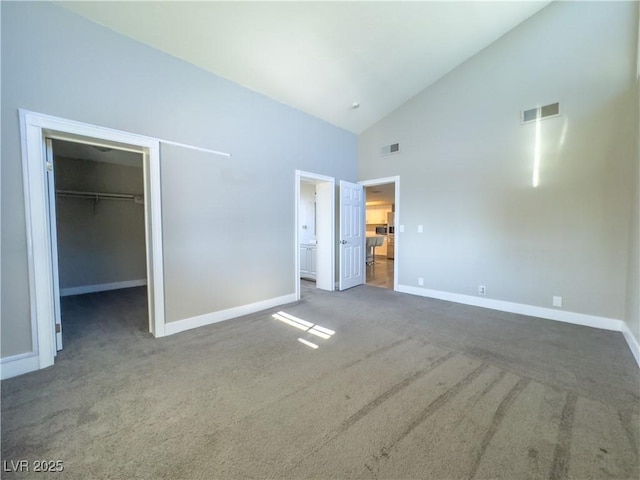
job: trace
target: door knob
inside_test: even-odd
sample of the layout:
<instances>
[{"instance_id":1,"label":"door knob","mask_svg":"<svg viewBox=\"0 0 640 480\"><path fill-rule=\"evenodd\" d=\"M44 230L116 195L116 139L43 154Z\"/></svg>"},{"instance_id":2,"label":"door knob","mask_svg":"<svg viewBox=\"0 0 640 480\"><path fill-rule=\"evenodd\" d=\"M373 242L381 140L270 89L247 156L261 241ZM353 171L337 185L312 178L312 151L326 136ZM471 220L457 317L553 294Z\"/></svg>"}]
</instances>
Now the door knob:
<instances>
[{"instance_id":1,"label":"door knob","mask_svg":"<svg viewBox=\"0 0 640 480\"><path fill-rule=\"evenodd\" d=\"M346 244L349 243L345 240L341 240L340 243L342 244Z\"/></svg>"}]
</instances>

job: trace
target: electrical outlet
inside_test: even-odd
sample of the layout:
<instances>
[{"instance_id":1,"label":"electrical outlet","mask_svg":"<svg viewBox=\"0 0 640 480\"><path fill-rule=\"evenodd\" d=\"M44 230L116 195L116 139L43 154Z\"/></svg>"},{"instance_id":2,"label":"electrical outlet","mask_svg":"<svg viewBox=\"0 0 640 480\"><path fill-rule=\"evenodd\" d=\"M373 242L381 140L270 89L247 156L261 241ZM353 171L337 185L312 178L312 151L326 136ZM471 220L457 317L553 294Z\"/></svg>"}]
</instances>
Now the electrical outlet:
<instances>
[{"instance_id":1,"label":"electrical outlet","mask_svg":"<svg viewBox=\"0 0 640 480\"><path fill-rule=\"evenodd\" d=\"M419 233L423 233L423 225L418 225L417 228L417 232Z\"/></svg>"},{"instance_id":2,"label":"electrical outlet","mask_svg":"<svg viewBox=\"0 0 640 480\"><path fill-rule=\"evenodd\" d=\"M562 306L562 302L563 300L561 296L553 296L552 302L554 307L558 307L561 308Z\"/></svg>"},{"instance_id":3,"label":"electrical outlet","mask_svg":"<svg viewBox=\"0 0 640 480\"><path fill-rule=\"evenodd\" d=\"M478 287L478 294L481 295L486 295L486 286L482 286L482 285Z\"/></svg>"},{"instance_id":4,"label":"electrical outlet","mask_svg":"<svg viewBox=\"0 0 640 480\"><path fill-rule=\"evenodd\" d=\"M419 286L423 286L424 285L424 281L423 277L419 277L418 280L418 284Z\"/></svg>"}]
</instances>

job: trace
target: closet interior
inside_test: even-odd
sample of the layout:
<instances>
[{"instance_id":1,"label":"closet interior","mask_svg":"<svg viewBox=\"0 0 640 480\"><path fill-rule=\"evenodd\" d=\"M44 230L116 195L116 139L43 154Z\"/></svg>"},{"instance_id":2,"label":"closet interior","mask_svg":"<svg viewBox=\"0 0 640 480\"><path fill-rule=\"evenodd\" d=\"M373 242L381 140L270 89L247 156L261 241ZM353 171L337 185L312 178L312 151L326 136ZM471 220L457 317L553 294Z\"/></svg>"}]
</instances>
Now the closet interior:
<instances>
[{"instance_id":1,"label":"closet interior","mask_svg":"<svg viewBox=\"0 0 640 480\"><path fill-rule=\"evenodd\" d=\"M142 154L94 145L58 140L52 140L55 199L55 230L59 287L63 330L67 337L67 323L83 323L68 316L78 316L78 304L89 301L101 303L108 297L110 303L117 302L122 311L115 317L126 317L127 303L132 301L132 289L138 297L146 297L147 270L146 261L143 160ZM117 322L118 318L93 311L91 315ZM139 302L146 306L146 300L134 300L131 308L137 310ZM147 318L141 318L141 327L146 328ZM109 296L94 296L109 291ZM85 321L89 316L85 308Z\"/></svg>"}]
</instances>

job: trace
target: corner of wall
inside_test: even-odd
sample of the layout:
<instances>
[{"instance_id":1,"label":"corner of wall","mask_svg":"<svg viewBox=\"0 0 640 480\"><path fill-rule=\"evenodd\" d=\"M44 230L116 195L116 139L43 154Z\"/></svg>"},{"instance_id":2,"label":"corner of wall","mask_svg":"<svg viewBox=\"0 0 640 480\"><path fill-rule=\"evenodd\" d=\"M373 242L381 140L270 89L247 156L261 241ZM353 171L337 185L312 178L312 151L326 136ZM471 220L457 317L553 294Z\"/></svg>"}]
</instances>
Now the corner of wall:
<instances>
[{"instance_id":1,"label":"corner of wall","mask_svg":"<svg viewBox=\"0 0 640 480\"><path fill-rule=\"evenodd\" d=\"M634 118L635 148L634 176L629 241L629 265L627 275L627 290L625 323L623 333L639 365L640 365L640 12L638 12L636 25L637 31L636 64L635 99L636 109Z\"/></svg>"}]
</instances>

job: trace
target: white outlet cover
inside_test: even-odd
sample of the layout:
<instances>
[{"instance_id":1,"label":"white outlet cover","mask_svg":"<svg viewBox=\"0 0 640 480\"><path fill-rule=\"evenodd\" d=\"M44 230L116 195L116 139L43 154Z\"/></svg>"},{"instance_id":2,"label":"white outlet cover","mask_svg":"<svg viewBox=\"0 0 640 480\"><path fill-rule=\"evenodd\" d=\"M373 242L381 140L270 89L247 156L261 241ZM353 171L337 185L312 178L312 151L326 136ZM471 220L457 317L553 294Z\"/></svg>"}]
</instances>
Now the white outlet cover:
<instances>
[{"instance_id":1,"label":"white outlet cover","mask_svg":"<svg viewBox=\"0 0 640 480\"><path fill-rule=\"evenodd\" d=\"M404 225L399 225L399 227L398 228L400 233L403 233L404 231Z\"/></svg>"},{"instance_id":2,"label":"white outlet cover","mask_svg":"<svg viewBox=\"0 0 640 480\"><path fill-rule=\"evenodd\" d=\"M553 306L556 307L562 307L562 297L560 296L553 296Z\"/></svg>"},{"instance_id":3,"label":"white outlet cover","mask_svg":"<svg viewBox=\"0 0 640 480\"><path fill-rule=\"evenodd\" d=\"M419 277L418 280L418 284L419 286L423 286L424 284L424 279L421 277Z\"/></svg>"},{"instance_id":4,"label":"white outlet cover","mask_svg":"<svg viewBox=\"0 0 640 480\"><path fill-rule=\"evenodd\" d=\"M417 230L418 233L423 233L423 225L418 225Z\"/></svg>"}]
</instances>

